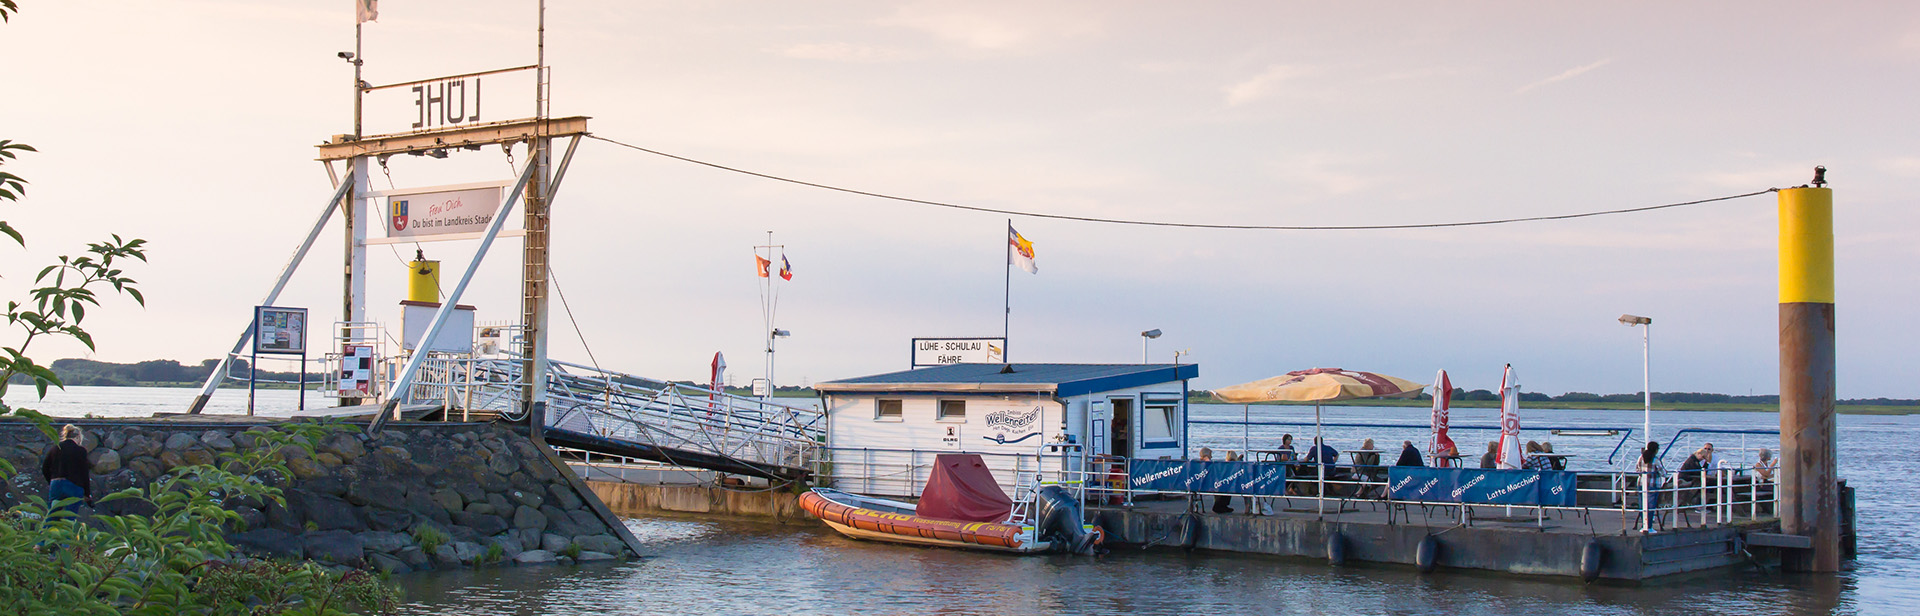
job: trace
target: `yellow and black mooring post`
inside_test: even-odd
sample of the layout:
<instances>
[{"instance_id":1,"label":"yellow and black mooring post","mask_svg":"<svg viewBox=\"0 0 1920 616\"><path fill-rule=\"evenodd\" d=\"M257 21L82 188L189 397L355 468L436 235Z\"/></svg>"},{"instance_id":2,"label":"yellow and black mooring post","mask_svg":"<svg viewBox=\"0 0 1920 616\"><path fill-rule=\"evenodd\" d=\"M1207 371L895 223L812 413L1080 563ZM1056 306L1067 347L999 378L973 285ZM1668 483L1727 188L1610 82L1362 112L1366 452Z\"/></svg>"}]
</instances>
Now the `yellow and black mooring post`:
<instances>
[{"instance_id":1,"label":"yellow and black mooring post","mask_svg":"<svg viewBox=\"0 0 1920 616\"><path fill-rule=\"evenodd\" d=\"M1791 571L1838 572L1841 559L1839 491L1837 487L1835 402L1836 396L1834 257L1832 190L1824 187L1824 167L1817 167L1813 184L1778 191L1779 237L1780 425L1779 512L1783 533L1811 537L1812 549L1786 551L1782 565Z\"/></svg>"}]
</instances>

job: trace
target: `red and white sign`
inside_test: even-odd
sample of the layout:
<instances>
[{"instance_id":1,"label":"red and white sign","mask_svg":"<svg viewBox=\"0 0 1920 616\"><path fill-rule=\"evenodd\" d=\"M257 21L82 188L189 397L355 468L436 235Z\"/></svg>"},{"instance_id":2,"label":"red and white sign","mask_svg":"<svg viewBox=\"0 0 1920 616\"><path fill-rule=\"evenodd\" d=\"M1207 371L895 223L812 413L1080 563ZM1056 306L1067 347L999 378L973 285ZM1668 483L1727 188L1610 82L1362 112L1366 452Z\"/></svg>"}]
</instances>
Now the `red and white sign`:
<instances>
[{"instance_id":1,"label":"red and white sign","mask_svg":"<svg viewBox=\"0 0 1920 616\"><path fill-rule=\"evenodd\" d=\"M384 204L383 220L387 238L421 238L451 234L484 232L501 208L503 182L484 183L405 189L370 193Z\"/></svg>"}]
</instances>

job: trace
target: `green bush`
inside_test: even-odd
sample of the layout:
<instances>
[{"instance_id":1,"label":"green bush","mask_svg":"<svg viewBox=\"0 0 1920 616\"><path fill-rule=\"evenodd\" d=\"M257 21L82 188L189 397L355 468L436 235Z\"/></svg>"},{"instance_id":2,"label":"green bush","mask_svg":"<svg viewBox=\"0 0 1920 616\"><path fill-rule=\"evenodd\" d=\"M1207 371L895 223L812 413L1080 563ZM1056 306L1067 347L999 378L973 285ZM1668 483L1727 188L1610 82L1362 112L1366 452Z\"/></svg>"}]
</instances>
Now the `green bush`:
<instances>
[{"instance_id":1,"label":"green bush","mask_svg":"<svg viewBox=\"0 0 1920 616\"><path fill-rule=\"evenodd\" d=\"M152 515L95 515L85 523L60 507L77 501L32 499L0 514L0 614L347 614L351 610L392 612L398 604L395 590L377 577L358 572L333 573L311 562L268 562L239 559L223 532L240 517L221 504L231 497L285 503L277 484L292 476L276 454L282 446L307 446L340 426L300 422L269 433L256 433L266 445L245 451L222 453L217 464L179 467L146 486L123 489L97 499L101 505L124 500L144 501L153 507ZM48 418L27 410L10 413L34 421L44 432L53 430ZM0 474L13 475L12 466L0 459Z\"/></svg>"}]
</instances>

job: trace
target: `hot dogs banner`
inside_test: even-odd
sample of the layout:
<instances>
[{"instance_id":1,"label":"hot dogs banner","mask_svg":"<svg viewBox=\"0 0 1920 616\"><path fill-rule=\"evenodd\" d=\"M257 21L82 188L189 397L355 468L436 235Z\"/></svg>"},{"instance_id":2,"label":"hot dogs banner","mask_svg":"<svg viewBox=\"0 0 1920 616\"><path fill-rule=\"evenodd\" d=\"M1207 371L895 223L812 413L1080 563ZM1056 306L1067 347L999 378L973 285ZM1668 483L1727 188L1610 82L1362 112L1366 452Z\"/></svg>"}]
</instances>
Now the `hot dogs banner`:
<instances>
[{"instance_id":1,"label":"hot dogs banner","mask_svg":"<svg viewBox=\"0 0 1920 616\"><path fill-rule=\"evenodd\" d=\"M1391 497L1397 500L1491 504L1574 506L1575 473L1568 471L1448 469L1417 467L1389 467L1388 484ZM1198 492L1255 496L1284 496L1288 469L1292 468L1297 475L1291 480L1296 483L1312 483L1316 474L1311 464L1179 460L1131 460L1129 468L1129 485L1133 490L1163 492ZM1328 467L1328 479L1333 479L1337 467ZM1338 472L1343 476L1352 469L1341 467Z\"/></svg>"}]
</instances>

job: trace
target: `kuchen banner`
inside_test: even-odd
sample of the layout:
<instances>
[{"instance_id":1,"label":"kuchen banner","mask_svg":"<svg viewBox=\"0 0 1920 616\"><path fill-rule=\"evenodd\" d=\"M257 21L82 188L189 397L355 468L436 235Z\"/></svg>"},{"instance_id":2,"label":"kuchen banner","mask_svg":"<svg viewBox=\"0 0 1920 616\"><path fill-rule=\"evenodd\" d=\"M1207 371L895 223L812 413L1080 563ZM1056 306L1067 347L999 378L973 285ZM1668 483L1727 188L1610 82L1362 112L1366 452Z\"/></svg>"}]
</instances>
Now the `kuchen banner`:
<instances>
[{"instance_id":1,"label":"kuchen banner","mask_svg":"<svg viewBox=\"0 0 1920 616\"><path fill-rule=\"evenodd\" d=\"M484 232L501 207L503 183L487 183L407 189L373 193L384 201L385 209L383 218L387 238L419 238L447 234Z\"/></svg>"}]
</instances>

